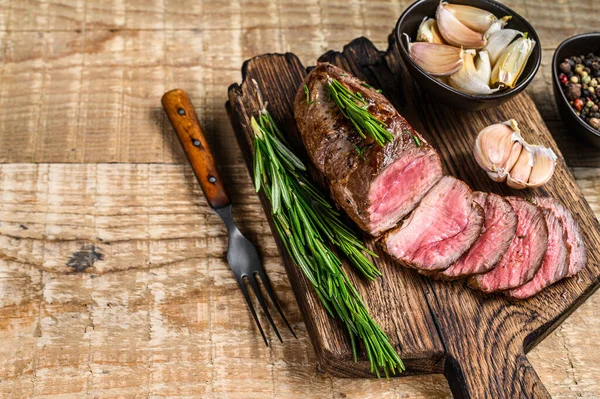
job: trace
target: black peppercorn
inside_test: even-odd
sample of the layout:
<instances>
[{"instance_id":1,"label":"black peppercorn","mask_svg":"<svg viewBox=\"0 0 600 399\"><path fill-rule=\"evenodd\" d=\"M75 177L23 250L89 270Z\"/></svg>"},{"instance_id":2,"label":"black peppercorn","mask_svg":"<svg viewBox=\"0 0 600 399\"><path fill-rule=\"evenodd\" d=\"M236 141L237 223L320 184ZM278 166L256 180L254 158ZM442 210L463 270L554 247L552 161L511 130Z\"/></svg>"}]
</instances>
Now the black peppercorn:
<instances>
[{"instance_id":1,"label":"black peppercorn","mask_svg":"<svg viewBox=\"0 0 600 399\"><path fill-rule=\"evenodd\" d=\"M576 84L572 83L568 83L570 84L567 84L565 94L568 99L572 101L581 97L581 91L580 87Z\"/></svg>"}]
</instances>

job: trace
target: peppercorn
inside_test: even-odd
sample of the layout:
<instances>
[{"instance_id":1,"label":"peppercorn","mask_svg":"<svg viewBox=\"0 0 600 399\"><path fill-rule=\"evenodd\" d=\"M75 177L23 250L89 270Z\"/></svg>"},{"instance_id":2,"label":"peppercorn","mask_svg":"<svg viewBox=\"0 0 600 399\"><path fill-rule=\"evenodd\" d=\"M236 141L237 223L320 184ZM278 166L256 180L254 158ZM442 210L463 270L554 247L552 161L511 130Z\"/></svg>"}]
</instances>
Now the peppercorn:
<instances>
[{"instance_id":1,"label":"peppercorn","mask_svg":"<svg viewBox=\"0 0 600 399\"><path fill-rule=\"evenodd\" d=\"M589 85L592 87L596 87L598 84L598 80L595 78L590 80Z\"/></svg>"},{"instance_id":2,"label":"peppercorn","mask_svg":"<svg viewBox=\"0 0 600 399\"><path fill-rule=\"evenodd\" d=\"M587 108L590 108L594 106L594 102L590 100L588 100L585 105L586 105Z\"/></svg>"},{"instance_id":3,"label":"peppercorn","mask_svg":"<svg viewBox=\"0 0 600 399\"><path fill-rule=\"evenodd\" d=\"M578 63L575 67L575 71L577 74L581 74L581 71L582 73L584 67L583 65Z\"/></svg>"},{"instance_id":4,"label":"peppercorn","mask_svg":"<svg viewBox=\"0 0 600 399\"><path fill-rule=\"evenodd\" d=\"M599 108L600 107L596 104L595 103L592 107L592 111L594 112L598 112Z\"/></svg>"},{"instance_id":5,"label":"peppercorn","mask_svg":"<svg viewBox=\"0 0 600 399\"><path fill-rule=\"evenodd\" d=\"M573 105L578 111L581 111L583 106L584 105L582 100L579 98L578 98L574 100Z\"/></svg>"},{"instance_id":6,"label":"peppercorn","mask_svg":"<svg viewBox=\"0 0 600 399\"><path fill-rule=\"evenodd\" d=\"M595 88L595 92L596 96L600 96L600 85Z\"/></svg>"},{"instance_id":7,"label":"peppercorn","mask_svg":"<svg viewBox=\"0 0 600 399\"><path fill-rule=\"evenodd\" d=\"M589 121L590 126L591 126L595 129L600 130L600 119L596 118L591 118Z\"/></svg>"},{"instance_id":8,"label":"peppercorn","mask_svg":"<svg viewBox=\"0 0 600 399\"><path fill-rule=\"evenodd\" d=\"M574 76L570 78L570 81L573 83L577 83L579 82L579 78L576 76Z\"/></svg>"},{"instance_id":9,"label":"peppercorn","mask_svg":"<svg viewBox=\"0 0 600 399\"><path fill-rule=\"evenodd\" d=\"M568 80L567 76L563 73L562 72L559 76L559 82L564 85L565 84L569 81Z\"/></svg>"},{"instance_id":10,"label":"peppercorn","mask_svg":"<svg viewBox=\"0 0 600 399\"><path fill-rule=\"evenodd\" d=\"M571 67L568 62L565 61L559 65L559 69L564 73L570 72L571 71Z\"/></svg>"},{"instance_id":11,"label":"peppercorn","mask_svg":"<svg viewBox=\"0 0 600 399\"><path fill-rule=\"evenodd\" d=\"M566 87L566 91L565 95L569 100L573 101L576 99L580 98L581 94L581 89L578 85L573 83L569 83Z\"/></svg>"}]
</instances>

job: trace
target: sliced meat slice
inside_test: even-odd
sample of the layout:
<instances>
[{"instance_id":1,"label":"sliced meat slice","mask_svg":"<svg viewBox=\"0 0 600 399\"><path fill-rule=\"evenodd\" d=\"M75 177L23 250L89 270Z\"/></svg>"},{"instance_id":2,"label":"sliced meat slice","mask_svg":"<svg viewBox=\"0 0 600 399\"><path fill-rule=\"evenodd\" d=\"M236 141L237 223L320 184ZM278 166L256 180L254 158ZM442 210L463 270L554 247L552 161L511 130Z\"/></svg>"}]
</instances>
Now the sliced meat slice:
<instances>
[{"instance_id":1,"label":"sliced meat slice","mask_svg":"<svg viewBox=\"0 0 600 399\"><path fill-rule=\"evenodd\" d=\"M549 197L539 197L534 200L537 205L549 210L561 221L566 237L566 244L569 251L568 260L568 269L565 277L571 277L578 273L587 263L587 256L583 240L579 226L568 209L557 200Z\"/></svg>"},{"instance_id":2,"label":"sliced meat slice","mask_svg":"<svg viewBox=\"0 0 600 399\"><path fill-rule=\"evenodd\" d=\"M505 292L510 297L516 299L523 299L531 297L562 278L566 275L568 267L568 251L566 243L566 234L560 221L549 209L542 209L543 214L548 228L548 240L547 249L540 268L535 275L532 280L517 288Z\"/></svg>"},{"instance_id":3,"label":"sliced meat slice","mask_svg":"<svg viewBox=\"0 0 600 399\"><path fill-rule=\"evenodd\" d=\"M450 176L444 176L427 194L413 213L401 226L389 232L383 240L384 249L393 257L401 263L407 266L416 268L423 272L430 272L434 270L442 270L448 267L458 259L473 244L480 234L484 217L483 210L473 199L473 195L469 187L465 183Z\"/></svg>"},{"instance_id":4,"label":"sliced meat slice","mask_svg":"<svg viewBox=\"0 0 600 399\"><path fill-rule=\"evenodd\" d=\"M438 278L450 280L487 272L496 266L510 245L515 235L517 227L517 215L508 201L499 195L476 192L474 196L475 201L484 209L485 219L481 235L469 250L455 263L447 269L437 275Z\"/></svg>"},{"instance_id":5,"label":"sliced meat slice","mask_svg":"<svg viewBox=\"0 0 600 399\"><path fill-rule=\"evenodd\" d=\"M516 233L507 251L502 257L496 267L487 273L474 276L469 279L469 285L485 292L494 292L506 290L520 286L531 280L540 267L548 244L548 231L542 210L526 200L516 197L506 197L517 215L518 220Z\"/></svg>"},{"instance_id":6,"label":"sliced meat slice","mask_svg":"<svg viewBox=\"0 0 600 399\"><path fill-rule=\"evenodd\" d=\"M294 112L297 125L308 154L316 168L329 182L333 199L361 229L376 236L393 227L417 206L419 202L442 176L442 169L438 153L408 123L382 94L336 66L326 63L319 63L311 72L299 88L295 97ZM328 83L334 78L354 93L359 93L368 101L367 110L379 120L385 123L389 132L394 136L393 141L383 146L377 145L370 136L362 138L352 124L345 118L329 95ZM305 90L308 90L309 102Z\"/></svg>"}]
</instances>

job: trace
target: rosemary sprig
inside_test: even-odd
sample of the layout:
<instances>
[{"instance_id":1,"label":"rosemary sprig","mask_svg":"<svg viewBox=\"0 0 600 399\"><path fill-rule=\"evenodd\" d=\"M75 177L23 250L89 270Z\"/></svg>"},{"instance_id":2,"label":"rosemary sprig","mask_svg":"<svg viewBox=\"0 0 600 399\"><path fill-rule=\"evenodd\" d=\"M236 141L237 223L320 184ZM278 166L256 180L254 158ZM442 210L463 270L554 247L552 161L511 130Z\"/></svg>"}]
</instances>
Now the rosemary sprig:
<instances>
[{"instance_id":1,"label":"rosemary sprig","mask_svg":"<svg viewBox=\"0 0 600 399\"><path fill-rule=\"evenodd\" d=\"M362 241L340 220L340 216L320 190L310 183L305 166L293 153L264 105L257 118L252 118L251 122L254 133L254 177L256 192L263 190L271 204L274 223L280 237L292 259L311 283L326 310L332 316L342 320L349 334L355 362L358 354L357 341L362 342L371 364L371 371L380 377L380 372L387 376L404 371L404 365L386 335L370 316L364 303L344 271L339 256L330 249L335 246L366 278L373 279L381 274L366 255L376 255L367 249Z\"/></svg>"},{"instance_id":2,"label":"rosemary sprig","mask_svg":"<svg viewBox=\"0 0 600 399\"><path fill-rule=\"evenodd\" d=\"M342 113L352 124L362 138L366 138L367 134L371 136L379 146L383 146L387 143L392 141L394 137L386 128L388 126L371 114L368 110L368 102L364 98L360 92L353 93L347 88L335 79L330 79L328 83L329 91L332 98Z\"/></svg>"}]
</instances>

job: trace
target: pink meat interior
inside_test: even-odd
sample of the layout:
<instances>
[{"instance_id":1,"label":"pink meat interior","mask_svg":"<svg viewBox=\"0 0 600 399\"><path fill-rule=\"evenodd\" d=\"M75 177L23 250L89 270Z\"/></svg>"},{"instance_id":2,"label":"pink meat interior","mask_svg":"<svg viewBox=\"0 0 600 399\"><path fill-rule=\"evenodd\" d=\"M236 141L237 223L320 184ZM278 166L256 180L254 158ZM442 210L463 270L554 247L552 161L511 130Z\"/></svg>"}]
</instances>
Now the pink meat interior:
<instances>
[{"instance_id":1,"label":"pink meat interior","mask_svg":"<svg viewBox=\"0 0 600 399\"><path fill-rule=\"evenodd\" d=\"M367 210L370 215L370 222L373 231L380 232L393 228L399 220L410 212L441 176L442 171L437 156L429 151L416 157L406 156L400 158L390 166L372 183L368 198L371 205Z\"/></svg>"},{"instance_id":2,"label":"pink meat interior","mask_svg":"<svg viewBox=\"0 0 600 399\"><path fill-rule=\"evenodd\" d=\"M398 259L421 269L433 270L446 268L468 249L479 234L483 220L481 215L474 209L471 192L465 184L447 175L429 192L409 219L405 221L401 228L391 233L387 239L388 252Z\"/></svg>"}]
</instances>

